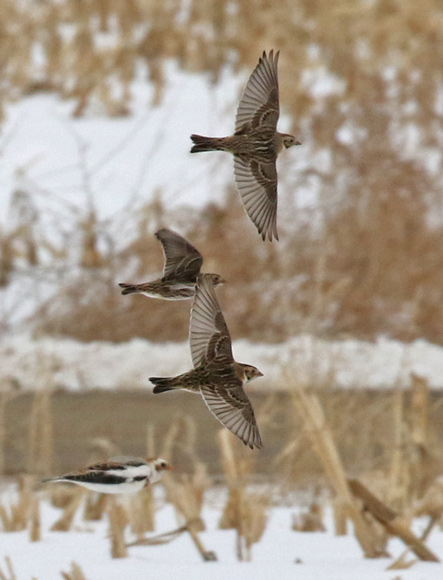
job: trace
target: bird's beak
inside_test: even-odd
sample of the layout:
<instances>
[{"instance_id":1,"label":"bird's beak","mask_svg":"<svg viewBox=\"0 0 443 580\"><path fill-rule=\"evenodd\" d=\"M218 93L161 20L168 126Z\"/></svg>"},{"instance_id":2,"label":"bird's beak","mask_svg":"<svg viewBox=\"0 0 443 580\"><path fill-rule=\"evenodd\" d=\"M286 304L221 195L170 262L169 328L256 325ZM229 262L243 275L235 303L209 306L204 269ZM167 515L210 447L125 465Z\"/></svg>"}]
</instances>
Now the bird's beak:
<instances>
[{"instance_id":1,"label":"bird's beak","mask_svg":"<svg viewBox=\"0 0 443 580\"><path fill-rule=\"evenodd\" d=\"M295 145L302 145L302 143L300 141L296 140L294 144Z\"/></svg>"},{"instance_id":2,"label":"bird's beak","mask_svg":"<svg viewBox=\"0 0 443 580\"><path fill-rule=\"evenodd\" d=\"M171 471L173 471L173 467L172 466L168 464L166 468L166 470Z\"/></svg>"},{"instance_id":3,"label":"bird's beak","mask_svg":"<svg viewBox=\"0 0 443 580\"><path fill-rule=\"evenodd\" d=\"M258 376L261 377L265 375L260 371L257 372L259 373Z\"/></svg>"}]
</instances>

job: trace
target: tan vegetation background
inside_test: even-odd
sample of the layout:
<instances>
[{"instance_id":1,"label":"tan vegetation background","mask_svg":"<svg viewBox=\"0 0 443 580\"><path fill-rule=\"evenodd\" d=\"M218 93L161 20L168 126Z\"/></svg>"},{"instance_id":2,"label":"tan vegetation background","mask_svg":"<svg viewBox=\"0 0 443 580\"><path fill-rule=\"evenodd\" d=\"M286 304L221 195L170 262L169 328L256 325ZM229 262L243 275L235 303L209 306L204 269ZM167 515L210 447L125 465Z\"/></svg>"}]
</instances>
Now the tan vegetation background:
<instances>
[{"instance_id":1,"label":"tan vegetation background","mask_svg":"<svg viewBox=\"0 0 443 580\"><path fill-rule=\"evenodd\" d=\"M147 64L148 80L155 85L154 104L163 98L165 63L174 58L185 71L208 73L215 84L224 66L246 73L252 70L264 49L281 49L280 76L281 103L304 147L288 152L278 166L282 183L301 148L308 152L294 189L281 200L279 244L263 243L245 218L234 184L220 195L220 205L211 204L198 211L185 208L171 212L159 191L138 212L127 210L137 238L116 251L112 238L116 223L98 220L93 203L80 214L72 213L70 227L55 245L28 191L16 191L11 200L12 227L0 229L0 285L6 289L19 268L30 273L42 267L60 272L59 293L39 309L32 322L37 332L70 336L85 341L97 339L121 341L140 335L156 341L186 339L190 303L171 304L153 300L121 297L117 285L129 260L138 263L137 279L146 281L163 267L160 247L153 234L159 226L179 229L204 253L206 271L217 271L229 282L219 293L232 336L259 341L278 341L304 331L322 336L374 339L382 333L406 341L421 338L443 343L443 207L441 191L441 154L443 107L443 10L438 0L278 0L69 0L30 2L0 1L0 123L8 103L37 92L51 92L72 103L72 116L85 117L91 104L99 102L111 118L131 114L131 85L139 64ZM263 473L284 489L327 481L336 494L336 508L353 506L345 477L366 475L382 498L401 512L441 517L443 502L431 487L442 472L440 398L431 398L426 380L411 375L411 393L337 393L325 388L318 399L289 367L286 378L293 392L252 398L266 446L262 456L229 447L226 429L220 437L221 463L215 442L218 425L201 402L183 398L183 405L160 401L158 413L147 392L139 401L133 393L110 393L105 402L96 394L58 393L48 374L42 378L48 389L30 394L3 392L0 397L0 472L51 474L83 465L90 455L107 457L119 452L171 455L179 476L193 472L187 495L171 483L167 491L179 507L196 505L195 513L185 513L187 523L199 515L204 488L199 475L207 475L199 456L212 473L226 472L231 513L255 504L245 496L245 481ZM37 536L38 505L24 485L20 509L11 508L14 518L0 505L2 529L23 530L29 520ZM74 495L56 529L68 529L82 498ZM306 188L317 192L316 204L302 210L297 204ZM247 524L238 516L239 537ZM423 503L407 511L417 498ZM76 253L78 262L66 264Z\"/></svg>"},{"instance_id":2,"label":"tan vegetation background","mask_svg":"<svg viewBox=\"0 0 443 580\"><path fill-rule=\"evenodd\" d=\"M0 6L0 120L8 102L39 91L51 91L73 102L73 116L82 117L91 101L101 101L110 117L130 114L132 82L139 62L147 63L157 102L163 98L165 60L174 58L184 70L208 72L216 83L223 66L250 72L264 49L281 49L280 76L281 103L292 118L292 128L310 154L308 164L299 171L298 184L318 190L318 202L308 210L296 211L297 189L284 208L293 204L294 212L280 212L281 243L264 245L248 225L234 188L219 195L227 204L205 207L200 213L172 215L159 196L133 217L139 239L117 254L107 242L112 225L100 222L92 211L80 220L73 220L72 230L79 231L79 265L84 271L62 287L59 298L38 313L39 330L83 339L125 340L135 335L161 341L187 335L188 304L175 306L145 300L121 299L116 285L122 266L134 255L139 261L139 281L146 280L162 267L161 249L152 234L159 226L187 224L187 237L205 254L206 270L219 272L228 280L221 297L233 336L266 341L280 341L290 334L306 331L325 336L354 336L371 340L381 333L409 341L420 336L440 344L443 338L443 208L441 188L443 13L440 1L299 0L295 1L175 0L77 0L26 2L3 0ZM12 231L0 232L0 283L7 286L18 260L26 259L31 268L40 263L42 251L49 252L54 265L64 263L67 247L52 247L32 212ZM315 88L326 73L334 79L331 91L325 94ZM114 43L100 43L97 32L113 35ZM299 150L287 153L287 165ZM173 324L164 326L165 315Z\"/></svg>"}]
</instances>

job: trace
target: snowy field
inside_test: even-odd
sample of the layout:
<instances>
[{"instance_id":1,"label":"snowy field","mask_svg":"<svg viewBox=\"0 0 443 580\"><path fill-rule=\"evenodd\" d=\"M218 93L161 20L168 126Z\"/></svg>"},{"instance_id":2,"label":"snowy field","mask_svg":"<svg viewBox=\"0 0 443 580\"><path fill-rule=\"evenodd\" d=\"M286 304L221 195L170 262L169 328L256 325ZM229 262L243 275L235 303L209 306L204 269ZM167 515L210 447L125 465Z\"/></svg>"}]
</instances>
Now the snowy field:
<instances>
[{"instance_id":1,"label":"snowy field","mask_svg":"<svg viewBox=\"0 0 443 580\"><path fill-rule=\"evenodd\" d=\"M237 360L254 364L264 373L264 377L254 382L254 390L283 389L292 388L285 377L295 377L305 384L320 386L333 386L341 388L408 388L411 383L411 373L426 379L430 387L437 389L443 388L443 348L421 340L406 344L393 340L381 338L375 343L354 340L340 341L326 341L307 335L301 335L281 344L255 344L244 340L234 341L233 350ZM85 390L93 388L121 389L150 388L149 376L165 376L179 374L192 368L188 342L155 344L142 339L135 339L127 343L114 344L105 342L80 343L73 340L57 338L44 338L33 340L27 334L4 338L0 343L0 383L5 388L28 390L55 387L73 390Z\"/></svg>"},{"instance_id":2,"label":"snowy field","mask_svg":"<svg viewBox=\"0 0 443 580\"><path fill-rule=\"evenodd\" d=\"M175 578L182 580L211 577L212 580L252 580L278 578L282 579L297 578L305 580L395 580L442 580L443 564L417 561L408 569L387 571L387 567L404 551L405 545L393 538L387 546L391 558L365 559L352 533L341 537L334 536L331 510L326 509L324 520L327 531L306 533L291 531L291 516L300 510L296 507L273 507L269 512L269 519L262 540L252 547L252 561L239 563L236 556L236 532L232 530L219 530L218 526L223 502L211 493L201 514L207 529L199 535L204 548L216 552L217 562L203 562L187 532L165 545L129 547L127 558L111 559L107 517L97 522L83 521L79 512L71 532L50 532L50 526L61 516L61 512L44 500L41 505L41 541L30 543L28 531L0 534L0 569L5 572L4 556L10 556L17 580L33 578L40 580L60 580L62 571L71 571L71 562L79 564L87 580L117 580L137 578ZM161 489L156 488L156 530L149 536L172 531L179 526L173 507L162 501ZM426 544L437 555L442 555L443 533L435 528ZM414 530L418 535L426 525L425 519L414 522ZM3 502L12 495L9 491L2 495ZM415 560L414 554L408 554L407 561ZM126 542L134 540L128 535Z\"/></svg>"}]
</instances>

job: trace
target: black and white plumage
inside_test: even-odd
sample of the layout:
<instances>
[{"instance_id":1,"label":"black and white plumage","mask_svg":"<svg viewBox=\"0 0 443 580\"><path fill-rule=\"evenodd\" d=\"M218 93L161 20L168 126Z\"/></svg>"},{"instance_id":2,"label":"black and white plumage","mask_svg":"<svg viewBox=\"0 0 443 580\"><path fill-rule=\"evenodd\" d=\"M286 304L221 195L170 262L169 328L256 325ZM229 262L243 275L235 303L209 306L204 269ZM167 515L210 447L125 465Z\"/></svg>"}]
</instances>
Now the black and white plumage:
<instances>
[{"instance_id":1,"label":"black and white plumage","mask_svg":"<svg viewBox=\"0 0 443 580\"><path fill-rule=\"evenodd\" d=\"M256 367L235 361L232 353L231 338L213 286L207 274L198 276L197 287L191 312L190 331L190 346L194 369L188 372L175 377L151 377L150 380L155 386L153 391L155 394L177 389L182 389L201 394L208 408L221 423L251 448L263 446L252 406L243 389L244 383L263 375Z\"/></svg>"},{"instance_id":2,"label":"black and white plumage","mask_svg":"<svg viewBox=\"0 0 443 580\"><path fill-rule=\"evenodd\" d=\"M230 137L215 138L192 134L191 138L194 144L190 153L210 151L226 151L234 154L234 173L237 186L247 213L264 240L278 239L277 224L277 179L276 160L282 149L301 144L294 136L277 132L277 124L279 117L278 63L279 53L272 50L267 55L265 51L249 78L237 109L235 128L235 133Z\"/></svg>"},{"instance_id":3,"label":"black and white plumage","mask_svg":"<svg viewBox=\"0 0 443 580\"><path fill-rule=\"evenodd\" d=\"M122 456L110 458L107 462L90 465L83 470L74 472L58 477L43 480L42 483L50 483L61 482L74 483L96 492L112 494L127 493L136 493L148 485L155 483L160 480L164 472L172 469L168 462L160 458L141 458Z\"/></svg>"},{"instance_id":4,"label":"black and white plumage","mask_svg":"<svg viewBox=\"0 0 443 580\"><path fill-rule=\"evenodd\" d=\"M168 300L180 300L194 297L196 280L203 263L203 258L199 251L180 235L163 227L154 234L162 245L165 261L163 276L151 282L136 284L120 283L119 286L123 288L122 295L137 293L143 294L150 297ZM216 287L224 282L223 278L217 274L210 274L212 282Z\"/></svg>"}]
</instances>

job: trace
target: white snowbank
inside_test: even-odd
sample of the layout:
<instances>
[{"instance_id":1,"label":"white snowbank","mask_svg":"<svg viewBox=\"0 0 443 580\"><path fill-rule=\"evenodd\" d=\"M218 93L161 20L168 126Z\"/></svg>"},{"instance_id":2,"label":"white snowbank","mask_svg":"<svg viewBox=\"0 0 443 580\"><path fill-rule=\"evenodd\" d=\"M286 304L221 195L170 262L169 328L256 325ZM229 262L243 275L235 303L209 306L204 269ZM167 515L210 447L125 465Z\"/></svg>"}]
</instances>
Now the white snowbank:
<instances>
[{"instance_id":1,"label":"white snowbank","mask_svg":"<svg viewBox=\"0 0 443 580\"><path fill-rule=\"evenodd\" d=\"M443 348L421 340L408 344L381 338L374 344L357 340L335 341L324 341L311 336L296 336L285 343L268 345L251 343L244 340L234 342L233 349L236 360L256 365L265 375L254 383L254 389L289 389L296 379L308 384L331 386L343 388L406 388L410 385L412 372L428 380L430 387L438 389L443 387ZM25 390L39 389L48 386L77 390L98 388L119 389L150 388L151 384L148 380L150 376L168 376L187 371L192 367L188 343L154 344L142 339L135 339L126 343L115 344L103 342L82 343L67 339L45 338L34 340L24 334L3 339L0 343L0 384L5 388L17 388Z\"/></svg>"}]
</instances>

